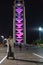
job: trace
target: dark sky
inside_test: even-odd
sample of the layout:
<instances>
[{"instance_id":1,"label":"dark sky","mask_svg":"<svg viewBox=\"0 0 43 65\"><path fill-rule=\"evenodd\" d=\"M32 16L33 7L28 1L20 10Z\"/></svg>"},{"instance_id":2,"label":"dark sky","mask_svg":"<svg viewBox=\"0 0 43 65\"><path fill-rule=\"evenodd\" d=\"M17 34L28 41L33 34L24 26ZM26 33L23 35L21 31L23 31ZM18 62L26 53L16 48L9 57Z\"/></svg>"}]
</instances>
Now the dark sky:
<instances>
[{"instance_id":1,"label":"dark sky","mask_svg":"<svg viewBox=\"0 0 43 65\"><path fill-rule=\"evenodd\" d=\"M34 28L38 28L39 26L43 27L43 0L26 0L25 2L26 2L25 5L26 5L26 23L27 23L27 42L29 42L29 39L30 41L36 40L36 39L39 39L39 31L38 30L34 30ZM27 3L27 4L26 3Z\"/></svg>"},{"instance_id":2,"label":"dark sky","mask_svg":"<svg viewBox=\"0 0 43 65\"><path fill-rule=\"evenodd\" d=\"M32 39L32 41L35 37L35 39L38 38L37 33L37 32L32 30L32 28L35 28L41 26L43 27L43 0L25 0L25 4L26 16L26 21L27 35L27 41L28 43L28 39ZM6 36L7 35L12 35L13 31L12 27L13 29L13 0L0 0L0 36L2 34ZM29 33L28 34L28 32L29 32Z\"/></svg>"},{"instance_id":3,"label":"dark sky","mask_svg":"<svg viewBox=\"0 0 43 65\"><path fill-rule=\"evenodd\" d=\"M13 1L11 0L0 0L0 34L7 35L12 35L12 31L13 32L12 30L13 24L13 7L12 9L13 5Z\"/></svg>"}]
</instances>

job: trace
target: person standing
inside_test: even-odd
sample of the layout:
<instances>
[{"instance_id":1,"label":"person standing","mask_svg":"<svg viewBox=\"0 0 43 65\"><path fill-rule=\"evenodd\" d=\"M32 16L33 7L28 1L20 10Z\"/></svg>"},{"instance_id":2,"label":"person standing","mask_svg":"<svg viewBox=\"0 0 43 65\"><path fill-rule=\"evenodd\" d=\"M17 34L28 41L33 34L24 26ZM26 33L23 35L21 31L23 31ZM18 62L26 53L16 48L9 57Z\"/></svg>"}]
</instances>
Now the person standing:
<instances>
[{"instance_id":1,"label":"person standing","mask_svg":"<svg viewBox=\"0 0 43 65\"><path fill-rule=\"evenodd\" d=\"M14 56L14 47L13 40L11 36L10 35L7 41L7 60L10 56L11 57L14 59L15 59Z\"/></svg>"}]
</instances>

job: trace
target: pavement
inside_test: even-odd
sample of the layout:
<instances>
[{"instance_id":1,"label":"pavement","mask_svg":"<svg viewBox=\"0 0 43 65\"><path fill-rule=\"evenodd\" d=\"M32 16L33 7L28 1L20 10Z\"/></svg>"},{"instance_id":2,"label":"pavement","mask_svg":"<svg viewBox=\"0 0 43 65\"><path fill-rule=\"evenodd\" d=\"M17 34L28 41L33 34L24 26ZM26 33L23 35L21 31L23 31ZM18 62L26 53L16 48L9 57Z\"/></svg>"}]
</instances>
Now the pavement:
<instances>
[{"instance_id":1,"label":"pavement","mask_svg":"<svg viewBox=\"0 0 43 65\"><path fill-rule=\"evenodd\" d=\"M17 47L14 48L14 55L15 59L14 60L10 59L9 60L5 57L7 57L7 48L5 47L0 47L0 65L43 65L43 48L30 47L29 45L29 48L22 48L22 50L21 50Z\"/></svg>"}]
</instances>

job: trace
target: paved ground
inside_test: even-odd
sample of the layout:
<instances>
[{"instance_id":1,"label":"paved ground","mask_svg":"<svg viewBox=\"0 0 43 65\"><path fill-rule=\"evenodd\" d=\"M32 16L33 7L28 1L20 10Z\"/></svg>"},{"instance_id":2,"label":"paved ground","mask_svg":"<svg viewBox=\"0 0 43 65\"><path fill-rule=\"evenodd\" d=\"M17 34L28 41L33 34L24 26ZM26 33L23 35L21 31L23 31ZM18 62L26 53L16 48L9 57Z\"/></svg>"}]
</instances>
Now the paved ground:
<instances>
[{"instance_id":1,"label":"paved ground","mask_svg":"<svg viewBox=\"0 0 43 65\"><path fill-rule=\"evenodd\" d=\"M14 52L15 60L7 60L6 57L6 53L7 55L6 50L7 50L5 46L4 48L0 48L0 65L43 65L43 58L40 57L40 56L35 55L35 53L41 55L43 57L43 48L39 48L41 49L33 47L26 48L22 48L21 52L20 49L18 47L14 48Z\"/></svg>"}]
</instances>

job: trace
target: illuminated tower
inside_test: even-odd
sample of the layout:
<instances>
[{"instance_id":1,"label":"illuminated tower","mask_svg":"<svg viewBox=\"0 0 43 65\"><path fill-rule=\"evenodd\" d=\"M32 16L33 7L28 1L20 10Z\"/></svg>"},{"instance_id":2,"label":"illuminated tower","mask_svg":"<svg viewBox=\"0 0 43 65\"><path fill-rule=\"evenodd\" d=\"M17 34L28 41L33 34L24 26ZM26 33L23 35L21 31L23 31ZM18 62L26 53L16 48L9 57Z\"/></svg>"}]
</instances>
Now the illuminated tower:
<instances>
[{"instance_id":1,"label":"illuminated tower","mask_svg":"<svg viewBox=\"0 0 43 65\"><path fill-rule=\"evenodd\" d=\"M14 1L13 12L13 39L14 43L21 44L25 44L26 42L26 24L25 15L25 11L24 0L16 0Z\"/></svg>"}]
</instances>

